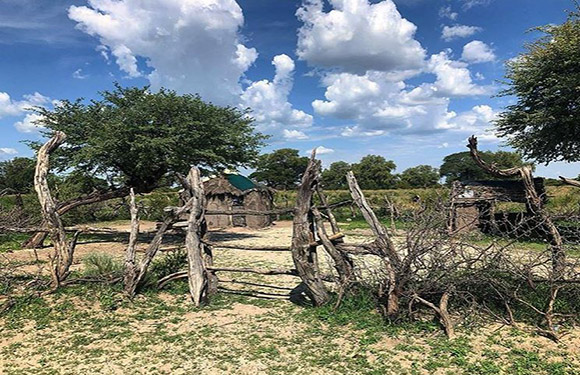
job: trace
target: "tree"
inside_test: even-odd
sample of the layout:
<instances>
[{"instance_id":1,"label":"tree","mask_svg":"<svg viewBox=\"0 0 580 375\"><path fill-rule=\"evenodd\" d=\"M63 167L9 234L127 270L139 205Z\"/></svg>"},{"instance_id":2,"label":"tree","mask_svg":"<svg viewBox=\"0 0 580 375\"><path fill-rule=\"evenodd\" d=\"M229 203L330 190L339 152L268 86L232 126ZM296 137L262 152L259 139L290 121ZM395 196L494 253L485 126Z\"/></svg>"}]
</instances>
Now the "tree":
<instances>
[{"instance_id":1,"label":"tree","mask_svg":"<svg viewBox=\"0 0 580 375\"><path fill-rule=\"evenodd\" d=\"M498 179L498 177L490 175L480 168L473 160L469 152L460 152L446 156L439 170L440 176L445 178L447 184L456 181L466 181L483 180ZM518 153L502 151L492 152L480 152L481 159L490 164L494 164L499 168L505 169L509 168L524 166L522 158Z\"/></svg>"},{"instance_id":2,"label":"tree","mask_svg":"<svg viewBox=\"0 0 580 375\"><path fill-rule=\"evenodd\" d=\"M440 178L438 170L428 165L420 165L415 167L406 169L400 176L400 183L403 187L420 188L424 188L436 186L438 183Z\"/></svg>"},{"instance_id":3,"label":"tree","mask_svg":"<svg viewBox=\"0 0 580 375\"><path fill-rule=\"evenodd\" d=\"M8 191L13 193L24 194L30 192L34 185L35 162L32 158L18 157L11 160L0 162L0 191Z\"/></svg>"},{"instance_id":4,"label":"tree","mask_svg":"<svg viewBox=\"0 0 580 375\"><path fill-rule=\"evenodd\" d=\"M332 190L338 190L347 189L346 174L353 168L350 164L343 161L339 161L331 164L327 169L323 171L322 176L322 180L325 188Z\"/></svg>"},{"instance_id":5,"label":"tree","mask_svg":"<svg viewBox=\"0 0 580 375\"><path fill-rule=\"evenodd\" d=\"M500 115L496 125L499 136L507 137L507 143L521 152L524 157L543 163L560 160L571 162L580 161L580 6L574 12L570 12L567 21L560 25L547 25L535 29L545 34L540 38L525 46L525 52L506 63L508 86L500 95L517 97L517 103L508 106Z\"/></svg>"},{"instance_id":6,"label":"tree","mask_svg":"<svg viewBox=\"0 0 580 375\"><path fill-rule=\"evenodd\" d=\"M258 181L264 183L268 186L273 188L286 190L295 188L299 183L308 165L309 157L299 157L299 151L295 149L286 148L275 150L274 152L262 155L258 159L256 166L256 171L249 176L249 177Z\"/></svg>"},{"instance_id":7,"label":"tree","mask_svg":"<svg viewBox=\"0 0 580 375\"><path fill-rule=\"evenodd\" d=\"M107 189L97 190L85 196L58 203L57 208L60 215L77 206L129 195L129 188L134 188L136 193L147 193L160 186L167 176L176 173L187 174L192 164L207 169L220 169L251 165L255 160L265 137L255 131L252 120L245 112L232 107L221 107L203 102L198 95L179 95L173 91L163 89L154 93L147 88L126 88L116 85L114 90L101 93L101 98L85 103L80 99L73 101L63 100L52 109L40 108L34 109L40 116L38 123L46 128L45 134L49 135L56 131L64 132L67 136L67 144L54 152L56 173L73 171L88 178L97 177L107 180ZM26 246L38 246L39 234L34 241L27 241Z\"/></svg>"},{"instance_id":8,"label":"tree","mask_svg":"<svg viewBox=\"0 0 580 375\"><path fill-rule=\"evenodd\" d=\"M376 155L367 155L360 160L360 162L352 165L352 169L355 174L359 184L362 189L372 190L381 189L389 189L395 187L397 179L392 173L396 168L394 161L386 160L384 157Z\"/></svg>"}]
</instances>

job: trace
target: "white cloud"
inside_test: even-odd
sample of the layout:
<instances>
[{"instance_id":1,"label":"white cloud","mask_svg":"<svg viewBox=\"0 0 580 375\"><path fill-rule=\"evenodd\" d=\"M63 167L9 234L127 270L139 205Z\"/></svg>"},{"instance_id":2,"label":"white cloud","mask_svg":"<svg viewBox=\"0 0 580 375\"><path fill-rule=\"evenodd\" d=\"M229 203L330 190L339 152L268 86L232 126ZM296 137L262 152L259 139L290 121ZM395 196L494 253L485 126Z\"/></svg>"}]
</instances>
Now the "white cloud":
<instances>
[{"instance_id":1,"label":"white cloud","mask_svg":"<svg viewBox=\"0 0 580 375\"><path fill-rule=\"evenodd\" d=\"M319 155L330 154L335 152L335 150L330 148L327 148L323 146L320 146L316 147L316 154ZM313 150L311 149L312 150L307 150L303 153L310 155L311 154Z\"/></svg>"},{"instance_id":2,"label":"white cloud","mask_svg":"<svg viewBox=\"0 0 580 375\"><path fill-rule=\"evenodd\" d=\"M252 116L256 121L258 131L259 130L275 136L279 135L282 130L284 138L304 139L306 136L303 131L299 131L295 128L303 129L311 126L313 121L312 116L300 110L294 109L288 101L288 97L293 87L293 76L295 65L293 60L285 54L275 56L272 62L276 70L273 81L264 80L253 82L245 90L241 96L241 105L253 109Z\"/></svg>"},{"instance_id":3,"label":"white cloud","mask_svg":"<svg viewBox=\"0 0 580 375\"><path fill-rule=\"evenodd\" d=\"M13 100L8 93L4 92L0 92L0 118L8 116L17 116L21 115L28 109L37 106L42 106L50 102L49 98L37 92L33 94L23 96L22 100Z\"/></svg>"},{"instance_id":4,"label":"white cloud","mask_svg":"<svg viewBox=\"0 0 580 375\"><path fill-rule=\"evenodd\" d=\"M455 20L458 18L458 14L457 12L453 12L451 6L448 6L440 8L439 13L439 17L442 18L446 18L451 20Z\"/></svg>"},{"instance_id":5,"label":"white cloud","mask_svg":"<svg viewBox=\"0 0 580 375\"><path fill-rule=\"evenodd\" d=\"M333 10L324 12L324 0L304 0L302 7L297 12L297 16L305 24L299 29L297 53L300 59L307 61L310 65L328 68L340 68L344 71L362 74L368 70L388 71L417 69L423 65L426 53L420 43L414 39L416 26L401 16L392 0L384 0L371 5L367 0L329 0Z\"/></svg>"},{"instance_id":6,"label":"white cloud","mask_svg":"<svg viewBox=\"0 0 580 375\"><path fill-rule=\"evenodd\" d=\"M448 50L435 55L432 55L429 64L430 71L435 74L437 78L434 85L440 95L461 97L468 96L476 96L490 94L492 90L490 87L474 84L470 72L465 63L451 60L449 56L451 51Z\"/></svg>"},{"instance_id":7,"label":"white cloud","mask_svg":"<svg viewBox=\"0 0 580 375\"><path fill-rule=\"evenodd\" d=\"M464 10L468 10L476 6L485 6L490 4L492 0L462 0L463 2L463 8Z\"/></svg>"},{"instance_id":8,"label":"white cloud","mask_svg":"<svg viewBox=\"0 0 580 375\"><path fill-rule=\"evenodd\" d=\"M283 137L288 140L302 140L310 138L303 132L298 130L293 130L283 129Z\"/></svg>"},{"instance_id":9,"label":"white cloud","mask_svg":"<svg viewBox=\"0 0 580 375\"><path fill-rule=\"evenodd\" d=\"M477 33L482 31L482 28L474 26L460 25L456 25L452 26L443 26L441 38L446 41L450 41L454 39L461 38L465 38L473 35Z\"/></svg>"},{"instance_id":10,"label":"white cloud","mask_svg":"<svg viewBox=\"0 0 580 375\"><path fill-rule=\"evenodd\" d=\"M496 60L496 57L492 49L485 43L481 41L475 40L470 42L463 47L462 59L470 63L477 63L492 62Z\"/></svg>"},{"instance_id":11,"label":"white cloud","mask_svg":"<svg viewBox=\"0 0 580 375\"><path fill-rule=\"evenodd\" d=\"M83 74L82 69L78 69L72 74L73 78L78 79L84 79L88 78L88 75Z\"/></svg>"},{"instance_id":12,"label":"white cloud","mask_svg":"<svg viewBox=\"0 0 580 375\"><path fill-rule=\"evenodd\" d=\"M35 123L43 117L35 113L27 113L24 119L15 123L14 126L19 132L26 133L32 133L38 131L44 127Z\"/></svg>"},{"instance_id":13,"label":"white cloud","mask_svg":"<svg viewBox=\"0 0 580 375\"><path fill-rule=\"evenodd\" d=\"M6 156L18 154L18 152L16 149L12 148L0 148L0 156Z\"/></svg>"},{"instance_id":14,"label":"white cloud","mask_svg":"<svg viewBox=\"0 0 580 375\"><path fill-rule=\"evenodd\" d=\"M244 47L239 31L244 22L242 10L234 0L159 0L153 1L131 0L91 0L88 6L70 6L68 17L78 23L77 28L99 39L101 46L96 48L107 59L112 55L120 68L131 77L147 76L154 89L165 87L184 93L199 93L204 99L220 104L236 104L242 90L239 83L241 77L256 59L256 49ZM148 73L139 63L138 57L143 58L152 72Z\"/></svg>"}]
</instances>

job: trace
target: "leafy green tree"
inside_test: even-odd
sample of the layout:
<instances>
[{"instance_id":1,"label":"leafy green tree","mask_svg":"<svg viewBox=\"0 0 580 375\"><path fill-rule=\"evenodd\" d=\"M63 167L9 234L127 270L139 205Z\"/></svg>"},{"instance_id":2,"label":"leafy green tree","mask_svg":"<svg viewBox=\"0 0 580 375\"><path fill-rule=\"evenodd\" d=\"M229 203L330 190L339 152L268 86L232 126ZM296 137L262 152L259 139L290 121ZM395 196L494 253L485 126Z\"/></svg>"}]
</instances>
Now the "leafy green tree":
<instances>
[{"instance_id":1,"label":"leafy green tree","mask_svg":"<svg viewBox=\"0 0 580 375\"><path fill-rule=\"evenodd\" d=\"M394 188L396 185L397 177L391 173L397 168L395 164L392 160L387 160L383 157L378 155L367 155L360 160L360 162L352 165L352 169L361 188L369 190L386 189Z\"/></svg>"},{"instance_id":2,"label":"leafy green tree","mask_svg":"<svg viewBox=\"0 0 580 375\"><path fill-rule=\"evenodd\" d=\"M52 109L40 108L34 109L40 116L38 123L46 128L45 134L49 135L54 131L63 131L67 136L66 144L55 152L52 164L56 173L73 171L85 177L85 182L97 177L107 181L107 189L94 191L86 196L59 203L57 208L60 215L79 206L128 195L130 187L141 193L149 192L170 181L169 177L178 172L186 175L192 164L207 170L251 166L258 156L265 137L254 130L253 119L248 116L248 112L231 107L222 107L203 102L198 95L179 95L173 91L162 89L157 92L151 92L148 87L138 88L124 88L117 84L114 90L101 92L101 98L86 103L81 99L73 101L63 100ZM24 246L40 246L43 237L38 233ZM40 145L31 144L34 148Z\"/></svg>"},{"instance_id":3,"label":"leafy green tree","mask_svg":"<svg viewBox=\"0 0 580 375\"><path fill-rule=\"evenodd\" d=\"M167 175L175 172L186 173L192 164L208 169L235 168L241 166L249 166L256 159L265 137L255 132L252 119L248 117L247 113L231 107L221 107L203 102L198 95L179 95L172 91L163 89L154 93L147 88L124 88L118 85L114 90L101 93L102 98L86 104L81 100L60 102L54 109L36 108L36 112L41 115L40 124L47 128L47 135L53 131L64 131L67 135L66 146L59 148L55 162L56 169L61 172L71 170L86 176L100 176L114 186L134 187L138 192L148 192L158 187Z\"/></svg>"},{"instance_id":4,"label":"leafy green tree","mask_svg":"<svg viewBox=\"0 0 580 375\"><path fill-rule=\"evenodd\" d=\"M14 193L24 194L30 192L33 188L34 184L35 160L31 158L17 157L7 161L0 162L0 191L8 190Z\"/></svg>"},{"instance_id":5,"label":"leafy green tree","mask_svg":"<svg viewBox=\"0 0 580 375\"><path fill-rule=\"evenodd\" d=\"M326 169L322 172L322 180L325 188L332 190L340 190L347 189L346 174L353 168L350 164L343 161L339 161L333 163Z\"/></svg>"},{"instance_id":6,"label":"leafy green tree","mask_svg":"<svg viewBox=\"0 0 580 375\"><path fill-rule=\"evenodd\" d=\"M446 156L439 170L440 176L445 178L447 185L454 181L494 180L498 179L485 171L474 162L469 152L460 152ZM492 152L488 151L486 152L480 152L481 157L488 163L493 163L498 167L503 169L521 166L524 164L522 157L518 153L502 151Z\"/></svg>"},{"instance_id":7,"label":"leafy green tree","mask_svg":"<svg viewBox=\"0 0 580 375\"><path fill-rule=\"evenodd\" d=\"M438 169L432 167L428 165L420 165L415 167L409 168L402 172L400 176L400 186L406 188L423 188L432 187L438 185L440 177Z\"/></svg>"},{"instance_id":8,"label":"leafy green tree","mask_svg":"<svg viewBox=\"0 0 580 375\"><path fill-rule=\"evenodd\" d=\"M570 12L567 21L560 25L549 25L536 28L545 35L537 40L525 46L526 51L516 58L507 62L507 77L509 87L500 94L504 96L514 96L518 99L515 104L507 106L496 123L498 134L507 138L507 142L522 153L524 157L543 163L559 160L572 162L580 160L580 9L578 5L575 12Z\"/></svg>"},{"instance_id":9,"label":"leafy green tree","mask_svg":"<svg viewBox=\"0 0 580 375\"><path fill-rule=\"evenodd\" d=\"M261 155L256 163L256 171L249 176L251 178L263 183L270 187L286 190L295 188L298 184L308 165L309 157L299 157L299 151L295 149L283 148L267 154Z\"/></svg>"}]
</instances>

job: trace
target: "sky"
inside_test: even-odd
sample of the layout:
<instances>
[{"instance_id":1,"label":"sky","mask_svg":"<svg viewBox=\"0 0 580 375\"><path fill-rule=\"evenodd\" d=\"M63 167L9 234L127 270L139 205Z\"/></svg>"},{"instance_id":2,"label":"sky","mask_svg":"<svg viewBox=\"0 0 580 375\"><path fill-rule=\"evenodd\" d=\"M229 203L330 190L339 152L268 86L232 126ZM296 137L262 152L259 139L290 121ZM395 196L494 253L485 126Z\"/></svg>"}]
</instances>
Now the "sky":
<instances>
[{"instance_id":1,"label":"sky","mask_svg":"<svg viewBox=\"0 0 580 375\"><path fill-rule=\"evenodd\" d=\"M439 167L445 155L466 150L466 138L472 134L479 136L481 150L510 150L493 134L493 119L515 99L495 96L503 87L504 62L523 52L523 45L539 36L534 26L562 23L574 5L571 0L327 0L0 0L0 160L33 154L22 141L43 139L30 106L51 107L63 99L94 99L117 82L125 86L151 86L152 91L164 87L183 93L199 93L205 101L251 109L258 130L271 136L264 152L287 147L298 149L304 156L316 147L325 167L337 160L355 162L367 154L379 154L396 163L398 172L421 163ZM580 163L553 163L536 167L538 176L578 176Z\"/></svg>"}]
</instances>

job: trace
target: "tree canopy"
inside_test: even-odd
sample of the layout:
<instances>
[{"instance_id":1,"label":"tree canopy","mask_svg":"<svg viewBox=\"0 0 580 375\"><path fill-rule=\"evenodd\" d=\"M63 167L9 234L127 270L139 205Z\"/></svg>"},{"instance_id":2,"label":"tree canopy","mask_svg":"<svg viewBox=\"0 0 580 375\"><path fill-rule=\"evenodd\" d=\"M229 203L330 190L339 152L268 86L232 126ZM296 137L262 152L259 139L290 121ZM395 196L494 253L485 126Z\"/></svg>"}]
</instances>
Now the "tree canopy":
<instances>
[{"instance_id":1,"label":"tree canopy","mask_svg":"<svg viewBox=\"0 0 580 375\"><path fill-rule=\"evenodd\" d=\"M369 190L394 188L396 185L397 177L391 173L397 168L395 164L392 160L387 160L383 157L378 155L367 155L360 160L359 162L352 165L352 169L361 188Z\"/></svg>"},{"instance_id":2,"label":"tree canopy","mask_svg":"<svg viewBox=\"0 0 580 375\"><path fill-rule=\"evenodd\" d=\"M343 161L339 161L337 162L331 163L329 167L322 172L322 181L326 189L335 190L342 190L348 188L346 179L346 175L352 168L351 164Z\"/></svg>"},{"instance_id":3,"label":"tree canopy","mask_svg":"<svg viewBox=\"0 0 580 375\"><path fill-rule=\"evenodd\" d=\"M446 156L439 170L440 176L445 178L448 184L454 181L492 180L499 179L489 174L476 164L469 152L460 152ZM518 153L502 151L492 152L488 151L486 152L480 152L481 157L488 163L493 163L498 167L503 169L521 166L524 164L522 157Z\"/></svg>"},{"instance_id":4,"label":"tree canopy","mask_svg":"<svg viewBox=\"0 0 580 375\"><path fill-rule=\"evenodd\" d=\"M256 159L265 137L255 131L252 120L245 112L232 107L222 107L203 102L198 95L179 95L173 91L163 89L154 93L147 88L124 88L117 85L114 90L101 93L101 98L85 104L82 100L60 102L54 109L35 108L40 117L39 124L45 126L47 135L56 130L67 133L66 145L57 150L55 164L58 171L75 171L86 176L105 177L110 184L135 188L139 192L147 192L159 186L161 180L173 172L187 173L192 164L208 169L231 168L250 165Z\"/></svg>"},{"instance_id":5,"label":"tree canopy","mask_svg":"<svg viewBox=\"0 0 580 375\"><path fill-rule=\"evenodd\" d=\"M570 13L566 22L560 25L548 25L535 29L545 34L540 38L527 45L525 52L516 58L507 62L507 72L508 88L500 94L504 96L514 96L518 99L515 104L507 106L506 110L501 114L496 124L499 136L507 137L509 144L521 152L527 158L543 163L559 160L570 161L580 161L580 7Z\"/></svg>"},{"instance_id":6,"label":"tree canopy","mask_svg":"<svg viewBox=\"0 0 580 375\"><path fill-rule=\"evenodd\" d=\"M400 176L400 180L399 185L404 188L423 188L432 187L438 185L440 177L438 169L432 167L428 165L420 165L415 167L409 168L402 172Z\"/></svg>"},{"instance_id":7,"label":"tree canopy","mask_svg":"<svg viewBox=\"0 0 580 375\"><path fill-rule=\"evenodd\" d=\"M300 156L298 150L289 148L282 148L266 154L260 155L256 164L256 171L249 176L249 177L276 189L294 189L299 183L301 178L307 167L309 158Z\"/></svg>"},{"instance_id":8,"label":"tree canopy","mask_svg":"<svg viewBox=\"0 0 580 375\"><path fill-rule=\"evenodd\" d=\"M17 157L10 160L0 162L0 191L9 190L15 193L28 193L33 189L35 168L36 163L33 158Z\"/></svg>"}]
</instances>

